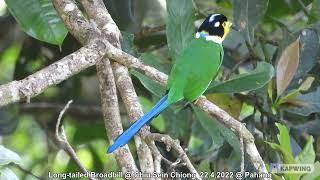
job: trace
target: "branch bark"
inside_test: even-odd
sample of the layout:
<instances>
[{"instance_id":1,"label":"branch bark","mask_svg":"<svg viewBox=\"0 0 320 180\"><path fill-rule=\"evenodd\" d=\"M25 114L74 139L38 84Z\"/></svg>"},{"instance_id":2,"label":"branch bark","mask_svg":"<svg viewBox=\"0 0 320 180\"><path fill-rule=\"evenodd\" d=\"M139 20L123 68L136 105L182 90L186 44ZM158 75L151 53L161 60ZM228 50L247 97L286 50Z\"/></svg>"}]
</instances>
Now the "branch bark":
<instances>
[{"instance_id":1,"label":"branch bark","mask_svg":"<svg viewBox=\"0 0 320 180\"><path fill-rule=\"evenodd\" d=\"M122 130L119 108L113 71L111 67L109 59L105 58L98 60L96 64L98 78L99 82L102 108L106 130L108 135L109 142L116 138ZM69 0L53 0L53 3L58 12L58 13L63 20L70 33L83 44L90 42L90 38L94 38L100 35L99 29L93 23L89 24L86 19L84 19L81 12L73 1ZM132 155L128 149L128 146L126 146L115 153L116 155L116 159L121 168L123 173L127 173L138 172L138 168L136 166ZM83 27L79 26L79 22L84 25ZM87 32L82 31L87 29ZM140 179L139 177L134 179Z\"/></svg>"},{"instance_id":2,"label":"branch bark","mask_svg":"<svg viewBox=\"0 0 320 180\"><path fill-rule=\"evenodd\" d=\"M136 93L130 76L128 70L125 66L121 65L116 62L113 62L112 65L117 86L128 113L130 122L133 122L143 115L143 112ZM102 0L91 1L87 0L82 0L81 2L83 6L89 17L94 20L97 24L98 28L102 30L102 34L104 34L109 42L117 48L121 49L120 40L121 35L120 31L110 15L107 10ZM150 174L154 172L153 161L152 155L150 150L146 144L139 136L135 136L135 143L137 148L137 152L139 160L142 173L146 173Z\"/></svg>"},{"instance_id":3,"label":"branch bark","mask_svg":"<svg viewBox=\"0 0 320 180\"><path fill-rule=\"evenodd\" d=\"M66 12L59 12L59 13L70 31L80 28L79 35L80 43L82 38L88 41L88 45L74 53L22 80L18 81L14 81L0 86L0 106L1 106L27 98L33 97L39 94L49 87L53 85L57 84L73 75L90 66L95 64L98 60L102 58L104 54L109 58L117 62L130 68L134 68L140 70L151 79L165 86L168 76L154 68L145 65L138 59L126 53L110 44L99 32L86 21L82 21L79 12L74 12L75 5L70 1L66 1L73 4L67 8L65 1L53 0L57 4L56 6L62 5L61 8L66 10ZM250 160L258 171L261 173L267 173L265 165L254 143L254 139L251 133L238 121L233 118L227 113L214 104L209 101L205 98L200 98L196 103L196 105L209 114L216 117L221 122L240 136L242 135L246 152ZM74 19L72 14L81 19Z\"/></svg>"},{"instance_id":4,"label":"branch bark","mask_svg":"<svg viewBox=\"0 0 320 180\"><path fill-rule=\"evenodd\" d=\"M92 42L73 53L50 65L21 80L17 81L13 81L6 84L0 86L0 107L17 101L29 99L36 96L41 93L49 87L58 84L63 81L85 69L95 64L97 60L101 59L106 52L105 46L99 45L99 41L92 40Z\"/></svg>"}]
</instances>

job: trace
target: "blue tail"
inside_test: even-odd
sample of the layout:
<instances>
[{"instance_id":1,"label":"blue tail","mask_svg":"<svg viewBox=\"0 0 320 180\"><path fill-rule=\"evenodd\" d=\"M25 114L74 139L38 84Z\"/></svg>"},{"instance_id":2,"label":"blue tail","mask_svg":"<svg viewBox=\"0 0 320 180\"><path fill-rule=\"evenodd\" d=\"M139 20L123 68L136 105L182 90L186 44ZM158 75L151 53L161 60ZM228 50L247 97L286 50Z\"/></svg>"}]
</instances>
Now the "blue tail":
<instances>
[{"instance_id":1,"label":"blue tail","mask_svg":"<svg viewBox=\"0 0 320 180\"><path fill-rule=\"evenodd\" d=\"M147 113L131 125L126 131L122 133L108 149L107 151L108 153L112 153L114 151L118 148L123 146L123 145L127 144L130 139L146 124L150 122L152 119L158 115L165 109L169 106L169 104L167 100L168 99L168 95L165 95L165 96L161 98L157 104Z\"/></svg>"}]
</instances>

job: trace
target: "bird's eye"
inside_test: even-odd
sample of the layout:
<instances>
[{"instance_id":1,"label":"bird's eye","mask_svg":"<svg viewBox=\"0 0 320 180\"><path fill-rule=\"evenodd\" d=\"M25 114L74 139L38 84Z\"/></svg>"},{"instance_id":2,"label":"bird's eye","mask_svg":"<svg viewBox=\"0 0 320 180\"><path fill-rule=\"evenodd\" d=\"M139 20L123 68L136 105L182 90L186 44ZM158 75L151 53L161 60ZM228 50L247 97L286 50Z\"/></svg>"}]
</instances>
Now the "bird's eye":
<instances>
[{"instance_id":1,"label":"bird's eye","mask_svg":"<svg viewBox=\"0 0 320 180\"><path fill-rule=\"evenodd\" d=\"M223 22L222 25L224 28L226 26L226 22Z\"/></svg>"},{"instance_id":2,"label":"bird's eye","mask_svg":"<svg viewBox=\"0 0 320 180\"><path fill-rule=\"evenodd\" d=\"M220 22L216 22L214 25L214 27L219 27L220 26Z\"/></svg>"}]
</instances>

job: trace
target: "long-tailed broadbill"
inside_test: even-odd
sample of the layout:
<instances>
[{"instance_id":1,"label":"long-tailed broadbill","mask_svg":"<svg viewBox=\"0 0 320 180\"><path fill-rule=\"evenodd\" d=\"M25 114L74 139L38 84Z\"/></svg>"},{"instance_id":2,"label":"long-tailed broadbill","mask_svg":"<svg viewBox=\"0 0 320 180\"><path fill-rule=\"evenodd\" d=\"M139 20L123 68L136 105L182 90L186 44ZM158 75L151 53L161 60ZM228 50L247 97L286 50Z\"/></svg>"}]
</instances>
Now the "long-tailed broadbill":
<instances>
[{"instance_id":1,"label":"long-tailed broadbill","mask_svg":"<svg viewBox=\"0 0 320 180\"><path fill-rule=\"evenodd\" d=\"M151 120L157 116L170 105L182 100L186 100L190 102L194 101L198 98L205 92L212 80L216 77L222 62L224 54L222 42L226 37L230 30L231 24L223 14L210 14L199 27L194 37L186 48L182 52L182 53L175 58L175 63L169 75L167 86L167 94L163 96L153 108L143 116L132 124L127 130L120 135L108 149L107 153L111 153L120 147L124 146L144 125L150 123Z\"/></svg>"}]
</instances>

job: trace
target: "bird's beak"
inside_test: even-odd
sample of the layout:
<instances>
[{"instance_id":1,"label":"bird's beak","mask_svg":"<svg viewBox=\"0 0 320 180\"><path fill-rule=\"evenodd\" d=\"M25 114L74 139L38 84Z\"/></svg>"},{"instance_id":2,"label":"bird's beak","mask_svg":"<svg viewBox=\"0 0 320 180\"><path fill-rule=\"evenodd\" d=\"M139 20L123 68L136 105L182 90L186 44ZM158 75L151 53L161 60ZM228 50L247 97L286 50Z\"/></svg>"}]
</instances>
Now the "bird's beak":
<instances>
[{"instance_id":1,"label":"bird's beak","mask_svg":"<svg viewBox=\"0 0 320 180\"><path fill-rule=\"evenodd\" d=\"M230 21L227 21L225 22L223 28L224 26L224 34L222 38L224 40L230 31L232 24Z\"/></svg>"},{"instance_id":2,"label":"bird's beak","mask_svg":"<svg viewBox=\"0 0 320 180\"><path fill-rule=\"evenodd\" d=\"M225 26L230 29L232 25L233 24L229 21L227 21Z\"/></svg>"}]
</instances>

